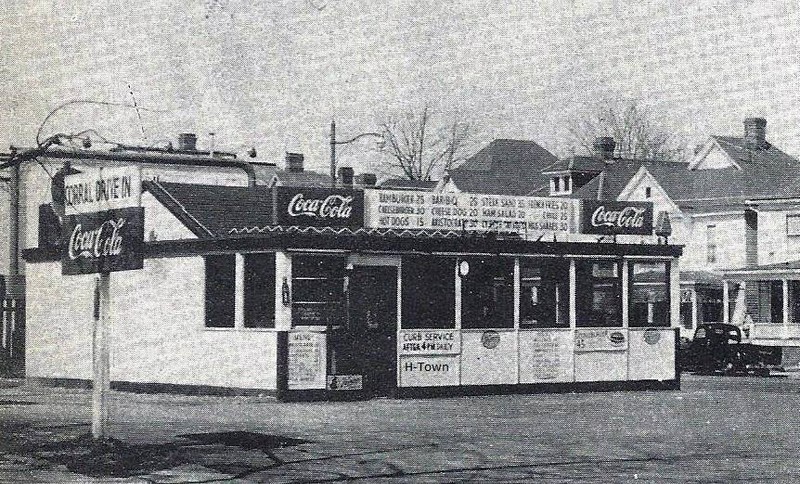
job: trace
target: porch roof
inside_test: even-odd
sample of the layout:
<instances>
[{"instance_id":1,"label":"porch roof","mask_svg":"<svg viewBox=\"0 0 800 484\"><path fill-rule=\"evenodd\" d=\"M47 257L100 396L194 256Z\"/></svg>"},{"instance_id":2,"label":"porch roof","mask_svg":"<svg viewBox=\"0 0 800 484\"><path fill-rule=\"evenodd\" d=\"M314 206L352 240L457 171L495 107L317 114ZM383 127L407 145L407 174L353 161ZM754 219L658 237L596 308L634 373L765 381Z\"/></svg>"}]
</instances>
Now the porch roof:
<instances>
[{"instance_id":1,"label":"porch roof","mask_svg":"<svg viewBox=\"0 0 800 484\"><path fill-rule=\"evenodd\" d=\"M722 277L725 280L750 281L787 279L800 280L800 260L791 261L769 264L759 265L745 268L735 269L730 269L723 272Z\"/></svg>"}]
</instances>

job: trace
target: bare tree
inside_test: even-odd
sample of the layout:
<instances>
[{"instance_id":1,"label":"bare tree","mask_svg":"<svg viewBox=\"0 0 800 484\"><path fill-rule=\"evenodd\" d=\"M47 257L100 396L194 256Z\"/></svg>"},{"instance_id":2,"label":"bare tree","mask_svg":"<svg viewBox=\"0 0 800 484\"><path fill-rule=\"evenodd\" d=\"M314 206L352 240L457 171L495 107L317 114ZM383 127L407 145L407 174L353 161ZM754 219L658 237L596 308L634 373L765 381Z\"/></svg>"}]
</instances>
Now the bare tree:
<instances>
[{"instance_id":1,"label":"bare tree","mask_svg":"<svg viewBox=\"0 0 800 484\"><path fill-rule=\"evenodd\" d=\"M441 175L444 171L465 159L466 150L472 135L472 125L460 112L449 116L436 112L426 104L418 110L410 110L396 117L391 117L380 125L383 137L382 152L388 155L390 168L395 172L400 172L406 178L413 180L430 180Z\"/></svg>"},{"instance_id":2,"label":"bare tree","mask_svg":"<svg viewBox=\"0 0 800 484\"><path fill-rule=\"evenodd\" d=\"M569 130L573 138L573 146L592 152L594 140L598 137L607 136L613 137L616 143L615 156L633 159L647 159L667 161L685 161L686 142L664 128L654 117L648 108L636 100L617 102L605 99L599 102L592 112L586 117L575 122L570 126Z\"/></svg>"}]
</instances>

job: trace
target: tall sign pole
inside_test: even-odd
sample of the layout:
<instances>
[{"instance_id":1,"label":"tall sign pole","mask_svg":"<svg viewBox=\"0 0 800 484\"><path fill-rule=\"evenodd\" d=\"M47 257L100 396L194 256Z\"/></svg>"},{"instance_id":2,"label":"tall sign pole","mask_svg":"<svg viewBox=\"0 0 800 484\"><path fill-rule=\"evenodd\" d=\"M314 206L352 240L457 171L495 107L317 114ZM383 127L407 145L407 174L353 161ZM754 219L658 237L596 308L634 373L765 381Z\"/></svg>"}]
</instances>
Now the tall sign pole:
<instances>
[{"instance_id":1,"label":"tall sign pole","mask_svg":"<svg viewBox=\"0 0 800 484\"><path fill-rule=\"evenodd\" d=\"M141 170L137 167L115 167L111 168L85 169L82 173L65 177L65 217L63 227L63 239L65 243L62 259L62 275L99 274L96 280L93 317L92 346L93 391L92 396L92 435L95 440L107 438L109 417L108 394L110 389L111 313L111 272L117 271L141 269L143 265L144 209L140 207L141 199Z\"/></svg>"}]
</instances>

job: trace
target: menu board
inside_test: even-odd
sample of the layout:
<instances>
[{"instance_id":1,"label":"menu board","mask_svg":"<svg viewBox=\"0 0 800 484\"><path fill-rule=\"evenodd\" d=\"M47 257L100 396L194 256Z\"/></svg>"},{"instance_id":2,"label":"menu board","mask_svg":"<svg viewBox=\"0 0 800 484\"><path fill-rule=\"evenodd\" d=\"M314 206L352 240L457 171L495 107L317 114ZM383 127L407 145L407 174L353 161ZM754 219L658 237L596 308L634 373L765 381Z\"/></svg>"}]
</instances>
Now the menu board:
<instances>
[{"instance_id":1,"label":"menu board","mask_svg":"<svg viewBox=\"0 0 800 484\"><path fill-rule=\"evenodd\" d=\"M440 193L394 190L365 190L365 228L420 229L453 231L514 232L526 238L537 238L546 233L576 233L575 213L577 213L576 200L556 198L492 195L465 193Z\"/></svg>"},{"instance_id":2,"label":"menu board","mask_svg":"<svg viewBox=\"0 0 800 484\"><path fill-rule=\"evenodd\" d=\"M571 381L573 376L573 341L572 332L568 330L535 330L519 332L520 378L521 383L546 382L558 382Z\"/></svg>"},{"instance_id":3,"label":"menu board","mask_svg":"<svg viewBox=\"0 0 800 484\"><path fill-rule=\"evenodd\" d=\"M326 385L326 354L325 333L298 331L291 331L288 336L288 389L324 389Z\"/></svg>"}]
</instances>

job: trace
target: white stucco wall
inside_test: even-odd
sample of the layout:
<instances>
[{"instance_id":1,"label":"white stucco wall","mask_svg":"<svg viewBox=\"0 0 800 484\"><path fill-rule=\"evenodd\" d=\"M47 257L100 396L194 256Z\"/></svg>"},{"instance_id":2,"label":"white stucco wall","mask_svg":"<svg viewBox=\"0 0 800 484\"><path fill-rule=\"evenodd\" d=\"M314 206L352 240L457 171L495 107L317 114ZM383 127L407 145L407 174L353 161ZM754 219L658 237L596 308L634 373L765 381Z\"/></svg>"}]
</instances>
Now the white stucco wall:
<instances>
[{"instance_id":1,"label":"white stucco wall","mask_svg":"<svg viewBox=\"0 0 800 484\"><path fill-rule=\"evenodd\" d=\"M276 385L276 354L277 332L268 330L224 329L206 329L204 325L204 266L202 257L147 259L143 270L112 273L111 278L111 380L119 381L264 389L274 389ZM27 373L29 377L87 379L91 377L91 342L94 276L60 276L60 262L28 264Z\"/></svg>"}]
</instances>

